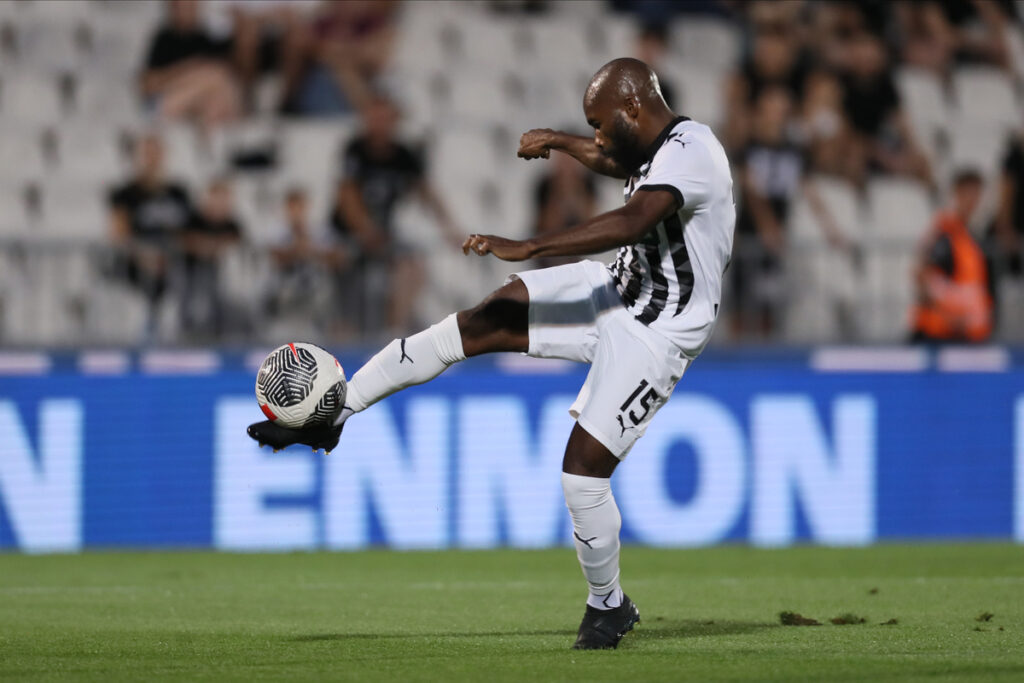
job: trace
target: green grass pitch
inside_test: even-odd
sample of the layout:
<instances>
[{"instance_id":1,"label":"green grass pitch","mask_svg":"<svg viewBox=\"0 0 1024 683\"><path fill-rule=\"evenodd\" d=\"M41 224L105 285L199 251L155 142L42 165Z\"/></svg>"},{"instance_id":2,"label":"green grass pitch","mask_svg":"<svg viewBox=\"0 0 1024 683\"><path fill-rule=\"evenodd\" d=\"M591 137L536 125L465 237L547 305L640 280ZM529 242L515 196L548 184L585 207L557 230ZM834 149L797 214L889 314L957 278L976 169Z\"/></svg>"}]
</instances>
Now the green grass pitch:
<instances>
[{"instance_id":1,"label":"green grass pitch","mask_svg":"<svg viewBox=\"0 0 1024 683\"><path fill-rule=\"evenodd\" d=\"M245 680L290 679L477 681L854 681L1024 680L1024 547L996 544L878 546L864 549L799 548L769 551L738 547L667 551L627 546L622 556L624 587L641 609L642 621L614 652L570 651L586 592L572 550L411 553L383 552L256 555L201 553L90 553L74 556L0 555L0 680ZM788 610L822 622L822 626L782 626L778 614ZM867 619L862 625L833 625L828 621L846 613Z\"/></svg>"}]
</instances>

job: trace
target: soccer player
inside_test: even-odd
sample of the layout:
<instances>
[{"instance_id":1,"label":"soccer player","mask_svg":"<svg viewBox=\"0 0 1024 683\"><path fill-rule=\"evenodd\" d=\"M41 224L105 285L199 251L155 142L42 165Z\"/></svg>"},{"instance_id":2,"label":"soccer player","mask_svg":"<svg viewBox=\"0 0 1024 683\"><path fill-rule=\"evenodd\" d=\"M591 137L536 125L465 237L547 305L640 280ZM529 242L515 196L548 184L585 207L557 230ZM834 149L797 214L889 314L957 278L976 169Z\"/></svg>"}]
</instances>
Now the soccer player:
<instances>
[{"instance_id":1,"label":"soccer player","mask_svg":"<svg viewBox=\"0 0 1024 683\"><path fill-rule=\"evenodd\" d=\"M618 246L618 256L611 265L588 261L518 273L475 308L454 314L414 336L394 340L356 372L349 382L346 403L334 426L292 431L268 421L252 424L247 433L258 442L280 448L297 443L329 451L336 445L345 420L394 392L434 378L452 364L474 355L493 352L525 352L535 357L568 359L592 364L589 374L569 413L576 419L563 459L562 487L573 524L576 551L590 590L575 649L612 649L639 620L639 610L621 590L619 578L620 516L610 488L610 477L711 336L719 311L722 277L731 253L735 220L730 168L722 146L707 126L674 114L665 103L655 73L642 61L622 58L604 65L587 86L582 107L595 137L579 137L543 128L523 134L518 155L524 159L548 158L552 150L568 154L596 173L625 179L625 205L565 231L521 241L483 234L471 234L463 245L464 252L516 261L548 256L590 255Z\"/></svg>"}]
</instances>

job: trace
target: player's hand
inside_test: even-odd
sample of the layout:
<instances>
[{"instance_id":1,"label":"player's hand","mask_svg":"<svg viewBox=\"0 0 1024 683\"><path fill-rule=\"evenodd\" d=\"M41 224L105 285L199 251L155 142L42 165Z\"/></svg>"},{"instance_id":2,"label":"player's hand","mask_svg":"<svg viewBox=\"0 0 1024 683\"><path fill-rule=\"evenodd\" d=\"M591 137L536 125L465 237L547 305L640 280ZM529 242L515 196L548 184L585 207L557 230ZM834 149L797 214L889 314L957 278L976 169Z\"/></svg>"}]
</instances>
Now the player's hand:
<instances>
[{"instance_id":1,"label":"player's hand","mask_svg":"<svg viewBox=\"0 0 1024 683\"><path fill-rule=\"evenodd\" d=\"M462 246L464 254L474 253L481 256L492 254L501 260L512 261L522 261L531 258L530 248L528 242L513 240L493 235L485 235L473 234L466 239Z\"/></svg>"},{"instance_id":2,"label":"player's hand","mask_svg":"<svg viewBox=\"0 0 1024 683\"><path fill-rule=\"evenodd\" d=\"M516 156L524 159L549 158L550 154L550 147L554 131L550 129L532 129L521 136L519 149Z\"/></svg>"}]
</instances>

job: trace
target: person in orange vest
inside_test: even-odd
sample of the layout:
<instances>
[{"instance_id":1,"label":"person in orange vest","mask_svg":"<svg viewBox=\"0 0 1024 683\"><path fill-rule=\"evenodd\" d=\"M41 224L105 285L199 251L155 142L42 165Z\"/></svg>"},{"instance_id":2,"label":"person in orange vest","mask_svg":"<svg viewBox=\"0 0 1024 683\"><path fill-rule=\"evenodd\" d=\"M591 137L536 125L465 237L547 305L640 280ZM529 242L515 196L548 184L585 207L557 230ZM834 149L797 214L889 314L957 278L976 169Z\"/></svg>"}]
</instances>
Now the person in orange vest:
<instances>
[{"instance_id":1,"label":"person in orange vest","mask_svg":"<svg viewBox=\"0 0 1024 683\"><path fill-rule=\"evenodd\" d=\"M993 321L993 305L988 286L988 277L984 253L968 228L969 220L979 205L983 189L983 179L977 171L966 170L957 173L954 179L952 206L938 213L923 246L921 260L915 273L917 300L912 312L912 341L928 343L977 343L986 341L991 336Z\"/></svg>"}]
</instances>

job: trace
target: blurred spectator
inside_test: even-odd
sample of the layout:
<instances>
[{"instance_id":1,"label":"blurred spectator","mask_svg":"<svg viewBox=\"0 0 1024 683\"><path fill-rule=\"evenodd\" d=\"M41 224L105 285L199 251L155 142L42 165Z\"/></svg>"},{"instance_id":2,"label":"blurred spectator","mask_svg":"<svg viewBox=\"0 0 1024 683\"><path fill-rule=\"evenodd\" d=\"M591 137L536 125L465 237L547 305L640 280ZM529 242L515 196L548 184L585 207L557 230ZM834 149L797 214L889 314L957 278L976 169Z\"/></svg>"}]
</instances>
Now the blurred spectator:
<instances>
[{"instance_id":1,"label":"blurred spectator","mask_svg":"<svg viewBox=\"0 0 1024 683\"><path fill-rule=\"evenodd\" d=\"M193 335L215 335L223 331L225 308L220 295L219 278L219 265L226 251L241 242L242 230L234 214L232 188L227 178L217 178L208 185L199 206L183 235L185 282L182 306L183 329Z\"/></svg>"},{"instance_id":2,"label":"blurred spectator","mask_svg":"<svg viewBox=\"0 0 1024 683\"><path fill-rule=\"evenodd\" d=\"M994 260L997 272L1007 272L1016 276L1024 275L1024 129L1010 140L1004 159L999 185L998 205L990 236L993 243Z\"/></svg>"},{"instance_id":3,"label":"blurred spectator","mask_svg":"<svg viewBox=\"0 0 1024 683\"><path fill-rule=\"evenodd\" d=\"M900 35L901 57L907 64L927 69L944 79L948 76L956 48L956 33L948 21L941 5L934 2L900 2L895 5L894 11Z\"/></svg>"},{"instance_id":4,"label":"blurred spectator","mask_svg":"<svg viewBox=\"0 0 1024 683\"><path fill-rule=\"evenodd\" d=\"M335 278L333 283L339 285L338 292L323 284L332 282L330 275L343 276L350 261L350 249L345 246L328 242L325 232L313 225L309 216L309 197L302 188L292 188L284 196L284 240L271 252L278 269L268 299L268 308L271 315L277 316L287 312L317 313L314 318L318 324L337 320L348 324L352 302L349 293L354 288L347 282ZM343 315L336 315L337 307L332 305L337 297L341 298Z\"/></svg>"},{"instance_id":5,"label":"blurred spectator","mask_svg":"<svg viewBox=\"0 0 1024 683\"><path fill-rule=\"evenodd\" d=\"M1010 64L1010 54L1007 31L1010 22L1016 15L1014 4L1006 0L943 0L939 2L932 0L932 4L938 4L953 32L953 42L956 60L962 62L986 63L1001 68L1008 68Z\"/></svg>"},{"instance_id":6,"label":"blurred spectator","mask_svg":"<svg viewBox=\"0 0 1024 683\"><path fill-rule=\"evenodd\" d=\"M954 179L952 205L936 216L934 227L926 239L915 275L917 302L912 312L912 340L916 342L983 342L989 338L992 328L993 309L984 254L967 227L981 200L983 188L982 176L974 171L960 171Z\"/></svg>"},{"instance_id":7,"label":"blurred spectator","mask_svg":"<svg viewBox=\"0 0 1024 683\"><path fill-rule=\"evenodd\" d=\"M634 51L636 57L650 66L659 76L659 84L663 97L669 108L674 110L677 103L673 86L663 78L664 65L669 48L667 27L663 24L651 24L643 27L637 37L637 43Z\"/></svg>"},{"instance_id":8,"label":"blurred spectator","mask_svg":"<svg viewBox=\"0 0 1024 683\"><path fill-rule=\"evenodd\" d=\"M127 280L141 290L150 305L146 334L151 338L156 326L155 310L167 288L170 256L177 247L192 215L192 208L184 186L165 180L163 170L163 146L159 138L151 134L139 138L135 145L134 175L130 181L114 190L110 196L110 214L111 238L123 257L119 266Z\"/></svg>"},{"instance_id":9,"label":"blurred spectator","mask_svg":"<svg viewBox=\"0 0 1024 683\"><path fill-rule=\"evenodd\" d=\"M849 47L844 59L842 79L844 90L844 109L866 155L866 172L871 170L900 175L913 176L934 187L934 182L927 158L918 145L902 108L899 94L894 83L885 48L880 39L868 33L861 33L850 40Z\"/></svg>"},{"instance_id":10,"label":"blurred spectator","mask_svg":"<svg viewBox=\"0 0 1024 683\"><path fill-rule=\"evenodd\" d=\"M206 23L215 34L223 37L230 42L233 61L240 82L242 97L248 111L254 110L255 87L261 74L279 73L278 109L285 112L292 108L304 75L311 46L310 24L312 15L319 5L319 0L206 0Z\"/></svg>"},{"instance_id":11,"label":"blurred spectator","mask_svg":"<svg viewBox=\"0 0 1024 683\"><path fill-rule=\"evenodd\" d=\"M566 154L553 154L551 161L551 172L538 181L534 194L535 219L534 234L540 236L561 231L585 221L595 215L597 198L593 175L587 172L583 166ZM537 260L537 267L549 267L578 261L576 257L545 257Z\"/></svg>"},{"instance_id":12,"label":"blurred spectator","mask_svg":"<svg viewBox=\"0 0 1024 683\"><path fill-rule=\"evenodd\" d=\"M724 133L724 141L729 151L734 153L744 149L753 124L753 107L762 91L770 87L784 88L794 101L802 97L807 70L796 31L789 24L778 23L758 30L754 37L750 54L736 73L732 75L727 85L727 116Z\"/></svg>"},{"instance_id":13,"label":"blurred spectator","mask_svg":"<svg viewBox=\"0 0 1024 683\"><path fill-rule=\"evenodd\" d=\"M199 23L198 0L167 0L167 21L153 37L140 82L142 94L156 111L165 118L194 120L206 129L234 120L239 114L239 93L227 54L227 46L213 39Z\"/></svg>"},{"instance_id":14,"label":"blurred spectator","mask_svg":"<svg viewBox=\"0 0 1024 683\"><path fill-rule=\"evenodd\" d=\"M754 125L748 145L738 157L737 181L742 194L741 210L738 217L733 266L736 300L733 310L732 326L734 335L752 334L768 337L776 332L780 310L787 294L783 268L786 243L786 225L792 205L799 194L804 193L822 228L828 244L839 249L850 248L808 178L805 151L793 141L791 121L792 99L786 88L775 86L761 91L756 102L753 121Z\"/></svg>"},{"instance_id":15,"label":"blurred spectator","mask_svg":"<svg viewBox=\"0 0 1024 683\"><path fill-rule=\"evenodd\" d=\"M396 3L392 0L330 0L312 26L312 52L316 63L308 77L300 97L300 107L303 112L311 114L336 114L362 110L371 102L382 75L391 58L396 28Z\"/></svg>"},{"instance_id":16,"label":"blurred spectator","mask_svg":"<svg viewBox=\"0 0 1024 683\"><path fill-rule=\"evenodd\" d=\"M371 279L383 271L389 283L383 288L371 286L370 291L389 291L387 323L392 330L401 331L411 326L413 306L423 280L423 267L416 248L402 243L395 234L393 215L398 202L413 193L430 209L452 246L461 246L462 236L440 198L428 182L422 160L418 154L396 138L400 113L392 101L376 95L362 111L363 132L344 147L343 175L337 189L335 204L330 217L331 226L343 240L353 240L360 250L361 264ZM373 317L378 307L371 302L365 316ZM367 325L374 327L372 319Z\"/></svg>"},{"instance_id":17,"label":"blurred spectator","mask_svg":"<svg viewBox=\"0 0 1024 683\"><path fill-rule=\"evenodd\" d=\"M809 166L814 172L842 177L853 182L861 182L864 164L863 150L857 143L843 109L843 89L837 78L827 71L816 71L809 76L805 85L805 95L802 106L800 130L807 148Z\"/></svg>"}]
</instances>

